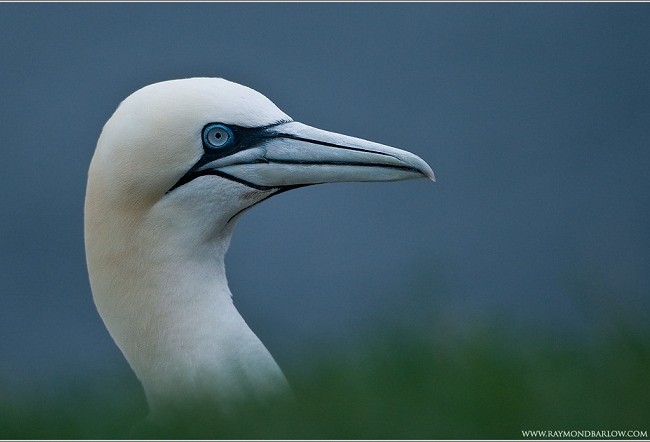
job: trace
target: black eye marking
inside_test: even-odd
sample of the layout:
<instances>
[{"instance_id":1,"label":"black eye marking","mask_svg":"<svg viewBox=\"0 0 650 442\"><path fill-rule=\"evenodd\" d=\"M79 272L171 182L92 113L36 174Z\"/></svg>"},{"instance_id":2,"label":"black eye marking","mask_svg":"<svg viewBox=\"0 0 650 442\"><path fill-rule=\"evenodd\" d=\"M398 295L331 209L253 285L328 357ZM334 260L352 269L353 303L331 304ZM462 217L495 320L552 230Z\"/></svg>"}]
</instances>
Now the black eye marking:
<instances>
[{"instance_id":1,"label":"black eye marking","mask_svg":"<svg viewBox=\"0 0 650 442\"><path fill-rule=\"evenodd\" d=\"M275 187L265 186L257 186L251 183L243 182L217 170L208 169L200 170L203 166L211 162L257 146L270 138L275 138L280 135L268 130L276 126L289 122L291 120L287 120L260 127L246 127L216 122L212 122L205 125L200 134L203 147L203 155L166 193L171 192L175 189L201 176L214 175L229 179L259 190L275 189Z\"/></svg>"}]
</instances>

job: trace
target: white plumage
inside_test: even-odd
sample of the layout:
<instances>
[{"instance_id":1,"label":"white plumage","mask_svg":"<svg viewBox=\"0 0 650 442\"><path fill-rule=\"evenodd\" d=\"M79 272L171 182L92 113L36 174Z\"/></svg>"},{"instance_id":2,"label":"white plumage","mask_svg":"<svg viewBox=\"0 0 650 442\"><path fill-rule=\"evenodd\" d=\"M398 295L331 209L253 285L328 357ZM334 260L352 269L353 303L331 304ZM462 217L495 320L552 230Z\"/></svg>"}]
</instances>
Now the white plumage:
<instances>
[{"instance_id":1,"label":"white plumage","mask_svg":"<svg viewBox=\"0 0 650 442\"><path fill-rule=\"evenodd\" d=\"M89 171L85 208L85 236L87 260L94 301L106 326L143 385L152 413L158 413L184 400L212 401L224 409L241 400L260 400L289 391L287 381L270 354L236 310L227 284L224 260L236 220L245 209L277 193L307 184L341 181L381 181L434 176L427 163L411 153L367 141L315 129L293 121L264 96L251 89L222 79L196 78L157 83L134 92L118 108L103 128Z\"/></svg>"}]
</instances>

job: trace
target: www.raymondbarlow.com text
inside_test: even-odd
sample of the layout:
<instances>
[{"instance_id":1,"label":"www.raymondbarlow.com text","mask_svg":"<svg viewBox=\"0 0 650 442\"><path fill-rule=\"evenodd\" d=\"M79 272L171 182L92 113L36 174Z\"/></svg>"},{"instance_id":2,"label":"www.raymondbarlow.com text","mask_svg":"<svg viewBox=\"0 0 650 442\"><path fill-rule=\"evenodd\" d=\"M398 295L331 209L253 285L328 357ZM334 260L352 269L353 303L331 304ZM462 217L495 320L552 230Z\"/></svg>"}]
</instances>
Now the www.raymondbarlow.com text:
<instances>
[{"instance_id":1,"label":"www.raymondbarlow.com text","mask_svg":"<svg viewBox=\"0 0 650 442\"><path fill-rule=\"evenodd\" d=\"M522 430L522 436L530 438L595 438L599 439L616 438L647 438L647 430Z\"/></svg>"}]
</instances>

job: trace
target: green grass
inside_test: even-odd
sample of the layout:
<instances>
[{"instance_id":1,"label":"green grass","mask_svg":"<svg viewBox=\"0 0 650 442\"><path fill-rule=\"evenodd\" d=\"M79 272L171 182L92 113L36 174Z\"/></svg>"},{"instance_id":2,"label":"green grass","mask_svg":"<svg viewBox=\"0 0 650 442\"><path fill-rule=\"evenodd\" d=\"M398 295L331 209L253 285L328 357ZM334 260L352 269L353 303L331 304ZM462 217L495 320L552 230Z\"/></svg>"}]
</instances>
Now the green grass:
<instances>
[{"instance_id":1,"label":"green grass","mask_svg":"<svg viewBox=\"0 0 650 442\"><path fill-rule=\"evenodd\" d=\"M438 335L437 339L426 339L397 334L364 347L362 352L351 355L325 354L308 374L288 374L296 393L295 402L264 408L244 407L236 417L219 418L206 409L192 409L188 419L168 423L165 427L129 433L131 427L147 413L141 390L132 379L110 385L77 385L47 401L35 395L17 401L4 395L0 398L0 439L83 439L140 437L144 438L277 439L359 439L522 438L521 429L587 430L650 430L650 344L645 334L629 332L610 333L592 340L598 344L572 343L547 334L512 337L513 331L482 330L462 336Z\"/></svg>"}]
</instances>

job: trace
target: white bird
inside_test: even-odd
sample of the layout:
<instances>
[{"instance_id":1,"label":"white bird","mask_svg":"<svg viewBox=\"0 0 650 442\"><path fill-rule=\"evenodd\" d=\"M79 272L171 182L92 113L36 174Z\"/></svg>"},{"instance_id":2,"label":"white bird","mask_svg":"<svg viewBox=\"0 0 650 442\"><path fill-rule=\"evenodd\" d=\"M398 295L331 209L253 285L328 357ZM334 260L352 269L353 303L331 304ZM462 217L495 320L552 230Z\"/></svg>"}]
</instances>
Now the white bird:
<instances>
[{"instance_id":1,"label":"white bird","mask_svg":"<svg viewBox=\"0 0 650 442\"><path fill-rule=\"evenodd\" d=\"M85 206L85 243L89 275L95 304L108 330L143 386L151 414L162 413L185 401L209 401L225 409L243 400L261 401L290 389L277 363L235 308L226 278L224 259L237 218L249 207L286 190L317 183L351 181L387 181L426 177L435 180L432 170L420 157L399 149L314 128L294 121L263 95L247 87L218 78L192 78L157 83L142 88L124 100L103 128L89 170Z\"/></svg>"}]
</instances>

